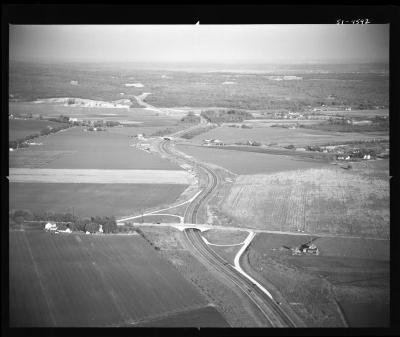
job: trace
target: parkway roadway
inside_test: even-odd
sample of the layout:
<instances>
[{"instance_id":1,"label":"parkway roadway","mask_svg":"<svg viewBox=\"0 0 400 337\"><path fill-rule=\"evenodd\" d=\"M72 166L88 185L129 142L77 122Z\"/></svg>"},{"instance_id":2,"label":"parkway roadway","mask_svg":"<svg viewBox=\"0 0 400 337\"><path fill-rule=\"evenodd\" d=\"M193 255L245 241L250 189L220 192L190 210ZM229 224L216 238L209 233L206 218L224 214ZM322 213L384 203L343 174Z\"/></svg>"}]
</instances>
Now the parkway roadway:
<instances>
[{"instance_id":1,"label":"parkway roadway","mask_svg":"<svg viewBox=\"0 0 400 337\"><path fill-rule=\"evenodd\" d=\"M255 305L258 309L263 318L264 326L269 327L296 327L295 323L282 309L279 303L275 301L267 291L262 291L262 287L256 285L256 281L247 276L239 270L240 266L233 266L227 262L217 254L203 241L200 230L195 228L185 228L184 233L189 245L196 254L196 255L207 267L212 268L226 277L247 296L244 296L251 302L250 304ZM197 224L197 216L201 208L205 206L210 199L214 194L220 182L218 175L210 167L203 163L195 162L187 158L181 156L171 148L173 141L169 140L165 140L160 144L159 148L162 153L169 157L178 157L194 167L198 174L205 176L207 182L205 188L191 201L186 210L184 216L184 223Z\"/></svg>"}]
</instances>

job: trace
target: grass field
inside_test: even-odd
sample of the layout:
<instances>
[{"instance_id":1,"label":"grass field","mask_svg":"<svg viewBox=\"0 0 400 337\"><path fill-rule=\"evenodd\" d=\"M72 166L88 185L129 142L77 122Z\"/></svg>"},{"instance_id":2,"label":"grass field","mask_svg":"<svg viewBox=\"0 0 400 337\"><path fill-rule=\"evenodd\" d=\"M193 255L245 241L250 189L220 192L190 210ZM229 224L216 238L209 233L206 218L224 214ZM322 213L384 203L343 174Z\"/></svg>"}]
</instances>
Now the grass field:
<instances>
[{"instance_id":1,"label":"grass field","mask_svg":"<svg viewBox=\"0 0 400 337\"><path fill-rule=\"evenodd\" d=\"M9 182L52 183L89 183L112 184L179 184L188 185L193 181L192 177L185 171L171 170L107 170L85 169L40 169L18 168L9 168Z\"/></svg>"},{"instance_id":2,"label":"grass field","mask_svg":"<svg viewBox=\"0 0 400 337\"><path fill-rule=\"evenodd\" d=\"M311 160L301 160L295 157L251 152L226 150L218 148L218 149L188 145L180 145L182 144L176 146L177 149L203 161L218 165L231 171L237 174L248 174L269 173L285 171L297 169L322 168L327 167L327 164Z\"/></svg>"},{"instance_id":3,"label":"grass field","mask_svg":"<svg viewBox=\"0 0 400 337\"><path fill-rule=\"evenodd\" d=\"M125 216L137 213L153 207L166 205L175 201L186 187L185 185L153 184L72 184L64 183L60 184L54 183L9 183L9 209L27 209L37 212L71 212L73 208L76 215L83 216L108 216L112 215L119 216Z\"/></svg>"},{"instance_id":4,"label":"grass field","mask_svg":"<svg viewBox=\"0 0 400 337\"><path fill-rule=\"evenodd\" d=\"M389 325L389 258L390 240L378 240L331 238L323 238L273 234L258 234L251 244L244 264L266 284L270 284L277 291L288 301L293 309L311 326L339 326L344 323L340 316L340 306L345 321L351 327L383 327ZM293 256L287 248L293 248L312 239L320 251L320 256Z\"/></svg>"},{"instance_id":5,"label":"grass field","mask_svg":"<svg viewBox=\"0 0 400 337\"><path fill-rule=\"evenodd\" d=\"M10 232L10 326L59 326L73 327L96 326L101 327L134 325L143 320L148 320L172 313L188 311L206 306L207 302L172 266L167 263L139 236L90 236L74 234L66 235L52 235L43 231ZM211 318L220 323L224 322L218 313L215 319L212 313L201 315L195 323L208 325ZM178 319L174 324L188 326L183 315L182 320Z\"/></svg>"},{"instance_id":6,"label":"grass field","mask_svg":"<svg viewBox=\"0 0 400 337\"><path fill-rule=\"evenodd\" d=\"M29 148L12 152L9 155L9 167L18 168L43 168L66 169L148 169L171 170L180 170L180 167L166 160L131 146L133 140L126 135L109 132L85 132L79 126L53 135L39 138L37 142L43 142L42 146L29 147Z\"/></svg>"},{"instance_id":7,"label":"grass field","mask_svg":"<svg viewBox=\"0 0 400 337\"><path fill-rule=\"evenodd\" d=\"M342 132L332 132L298 128L294 129L270 127L253 127L252 129L234 128L226 126L221 126L193 138L192 142L199 144L204 139L218 139L227 144L233 144L237 142L245 142L249 140L260 142L266 145L272 144L280 146L294 145L298 147L309 145L314 145L332 143L337 143L349 141L367 140L377 138L383 138L388 139L388 132L374 132L364 133Z\"/></svg>"},{"instance_id":8,"label":"grass field","mask_svg":"<svg viewBox=\"0 0 400 337\"><path fill-rule=\"evenodd\" d=\"M206 238L210 243L224 245L232 244L236 244L240 243L244 241L248 235L248 233L243 231L225 230L218 230L212 229L202 233L202 236Z\"/></svg>"},{"instance_id":9,"label":"grass field","mask_svg":"<svg viewBox=\"0 0 400 337\"><path fill-rule=\"evenodd\" d=\"M370 176L365 176L355 173L350 173L338 167L330 167L332 168L301 170L264 175L242 176L237 178L229 194L224 201L221 210L226 214L236 219L238 223L247 223L256 228L292 231L302 230L308 233L330 233L389 238L389 180Z\"/></svg>"},{"instance_id":10,"label":"grass field","mask_svg":"<svg viewBox=\"0 0 400 337\"><path fill-rule=\"evenodd\" d=\"M40 133L40 131L47 128L48 126L53 127L59 126L65 124L50 121L40 120L34 120L26 119L28 120L18 119L10 119L9 122L9 141L15 141L13 140L21 139L29 135Z\"/></svg>"}]
</instances>

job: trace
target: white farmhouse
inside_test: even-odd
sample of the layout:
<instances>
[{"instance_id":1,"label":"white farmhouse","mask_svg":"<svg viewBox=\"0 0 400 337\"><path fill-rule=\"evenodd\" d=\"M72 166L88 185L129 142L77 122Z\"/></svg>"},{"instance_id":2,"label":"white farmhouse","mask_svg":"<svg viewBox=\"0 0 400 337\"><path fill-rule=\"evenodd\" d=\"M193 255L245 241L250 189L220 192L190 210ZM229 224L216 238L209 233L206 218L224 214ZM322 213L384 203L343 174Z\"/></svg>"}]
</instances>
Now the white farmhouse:
<instances>
[{"instance_id":1,"label":"white farmhouse","mask_svg":"<svg viewBox=\"0 0 400 337\"><path fill-rule=\"evenodd\" d=\"M56 223L49 222L45 224L45 230L49 230L54 231L58 228L57 227Z\"/></svg>"},{"instance_id":2,"label":"white farmhouse","mask_svg":"<svg viewBox=\"0 0 400 337\"><path fill-rule=\"evenodd\" d=\"M103 233L103 226L101 225L99 225L99 230L98 231L99 233Z\"/></svg>"}]
</instances>

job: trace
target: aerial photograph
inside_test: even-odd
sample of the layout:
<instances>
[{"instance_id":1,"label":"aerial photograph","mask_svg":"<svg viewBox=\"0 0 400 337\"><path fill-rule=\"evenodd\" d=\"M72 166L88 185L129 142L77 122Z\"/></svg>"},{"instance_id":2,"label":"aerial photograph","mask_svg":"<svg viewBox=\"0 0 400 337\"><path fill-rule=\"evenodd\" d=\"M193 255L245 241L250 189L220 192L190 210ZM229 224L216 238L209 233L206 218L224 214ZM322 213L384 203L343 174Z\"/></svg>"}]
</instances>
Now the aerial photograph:
<instances>
[{"instance_id":1,"label":"aerial photograph","mask_svg":"<svg viewBox=\"0 0 400 337\"><path fill-rule=\"evenodd\" d=\"M374 24L361 18L354 24L242 24L100 25L41 25L9 24L8 106L8 153L9 327L254 328L390 328L390 204L389 141L389 24Z\"/></svg>"}]
</instances>

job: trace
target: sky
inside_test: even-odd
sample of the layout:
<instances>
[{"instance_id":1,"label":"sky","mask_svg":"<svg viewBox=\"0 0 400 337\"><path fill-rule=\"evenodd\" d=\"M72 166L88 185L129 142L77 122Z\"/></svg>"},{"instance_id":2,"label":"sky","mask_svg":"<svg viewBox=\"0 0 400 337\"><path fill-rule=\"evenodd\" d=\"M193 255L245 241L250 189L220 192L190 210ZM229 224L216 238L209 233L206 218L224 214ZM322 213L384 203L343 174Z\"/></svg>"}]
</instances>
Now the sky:
<instances>
[{"instance_id":1,"label":"sky","mask_svg":"<svg viewBox=\"0 0 400 337\"><path fill-rule=\"evenodd\" d=\"M205 25L10 25L9 46L10 61L45 62L140 62L169 63L167 62L244 64L258 63L343 63L389 62L389 25L377 25L371 24L357 25Z\"/></svg>"}]
</instances>

